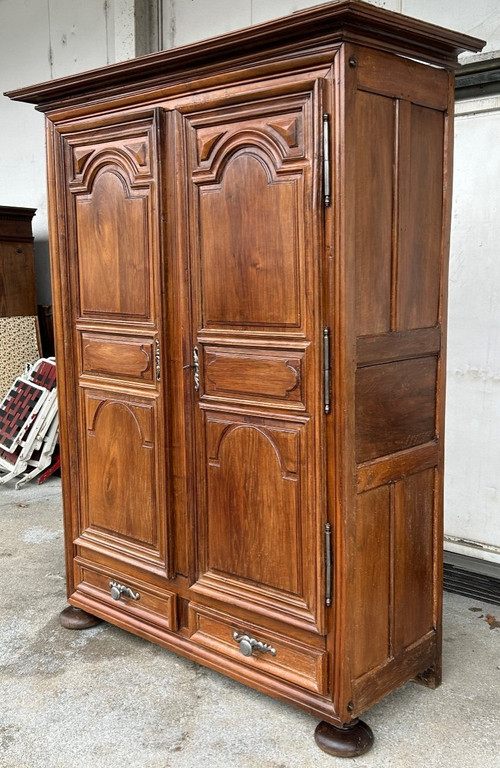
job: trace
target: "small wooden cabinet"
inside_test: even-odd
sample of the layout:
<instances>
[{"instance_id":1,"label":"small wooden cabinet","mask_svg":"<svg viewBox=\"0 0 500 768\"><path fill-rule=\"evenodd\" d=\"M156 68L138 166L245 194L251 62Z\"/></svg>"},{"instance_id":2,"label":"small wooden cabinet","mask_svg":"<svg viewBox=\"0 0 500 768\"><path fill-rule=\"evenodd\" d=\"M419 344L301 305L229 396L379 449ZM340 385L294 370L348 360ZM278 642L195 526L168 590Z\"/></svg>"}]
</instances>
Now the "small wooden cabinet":
<instances>
[{"instance_id":1,"label":"small wooden cabinet","mask_svg":"<svg viewBox=\"0 0 500 768\"><path fill-rule=\"evenodd\" d=\"M4 398L16 377L23 373L27 364L33 364L40 356L38 325L32 221L37 209L9 206L0 206L0 402Z\"/></svg>"},{"instance_id":2,"label":"small wooden cabinet","mask_svg":"<svg viewBox=\"0 0 500 768\"><path fill-rule=\"evenodd\" d=\"M447 252L450 204L454 66L461 50L477 50L482 42L352 0L344 0L229 35L10 93L11 97L36 104L47 116L52 262L56 316L69 600L73 608L64 620L85 624L92 615L116 624L313 713L323 721L315 734L320 747L335 754L360 754L374 738L357 716L412 677L435 686L441 677L442 453Z\"/></svg>"},{"instance_id":3,"label":"small wooden cabinet","mask_svg":"<svg viewBox=\"0 0 500 768\"><path fill-rule=\"evenodd\" d=\"M33 245L32 222L36 209L7 206L0 206L0 317L36 316L37 310Z\"/></svg>"}]
</instances>

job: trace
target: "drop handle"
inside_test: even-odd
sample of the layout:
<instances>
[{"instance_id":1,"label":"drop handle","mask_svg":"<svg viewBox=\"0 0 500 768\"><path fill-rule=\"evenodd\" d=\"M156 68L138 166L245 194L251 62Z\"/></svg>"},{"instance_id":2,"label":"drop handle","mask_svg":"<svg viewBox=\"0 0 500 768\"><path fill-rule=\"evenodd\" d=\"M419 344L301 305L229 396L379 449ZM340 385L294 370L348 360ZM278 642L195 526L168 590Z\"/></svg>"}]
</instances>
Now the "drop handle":
<instances>
[{"instance_id":1,"label":"drop handle","mask_svg":"<svg viewBox=\"0 0 500 768\"><path fill-rule=\"evenodd\" d=\"M130 598L134 600L140 600L140 593L136 593L129 587L118 583L112 580L109 583L111 598L117 601L120 600L121 596L123 595Z\"/></svg>"},{"instance_id":2,"label":"drop handle","mask_svg":"<svg viewBox=\"0 0 500 768\"><path fill-rule=\"evenodd\" d=\"M276 656L276 650L270 645L257 640L247 635L240 635L236 630L233 634L233 638L239 645L240 650L243 655L247 657L252 655L253 651L257 651L261 653L269 652L272 656Z\"/></svg>"}]
</instances>

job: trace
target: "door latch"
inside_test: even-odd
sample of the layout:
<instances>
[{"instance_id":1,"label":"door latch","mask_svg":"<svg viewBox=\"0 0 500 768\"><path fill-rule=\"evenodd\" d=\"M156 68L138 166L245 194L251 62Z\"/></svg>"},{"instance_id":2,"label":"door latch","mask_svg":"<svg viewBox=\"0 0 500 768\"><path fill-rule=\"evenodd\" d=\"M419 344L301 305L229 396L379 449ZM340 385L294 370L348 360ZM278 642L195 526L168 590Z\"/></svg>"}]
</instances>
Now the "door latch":
<instances>
[{"instance_id":1,"label":"door latch","mask_svg":"<svg viewBox=\"0 0 500 768\"><path fill-rule=\"evenodd\" d=\"M198 347L194 345L192 354L193 360L193 364L188 364L183 366L183 369L193 369L194 387L195 391L199 391L200 386L199 363L199 356Z\"/></svg>"}]
</instances>

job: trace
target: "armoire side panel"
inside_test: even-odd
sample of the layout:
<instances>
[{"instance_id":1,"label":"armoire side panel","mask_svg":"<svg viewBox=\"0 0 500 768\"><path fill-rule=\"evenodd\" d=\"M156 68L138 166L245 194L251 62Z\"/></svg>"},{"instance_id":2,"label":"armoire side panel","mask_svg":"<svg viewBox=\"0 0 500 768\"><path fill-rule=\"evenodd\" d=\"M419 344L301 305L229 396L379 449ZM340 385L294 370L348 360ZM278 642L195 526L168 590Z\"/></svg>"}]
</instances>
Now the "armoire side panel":
<instances>
[{"instance_id":1,"label":"armoire side panel","mask_svg":"<svg viewBox=\"0 0 500 768\"><path fill-rule=\"evenodd\" d=\"M435 560L434 543L434 521L436 500L435 493L435 468L430 468L405 478L395 484L394 554L394 647L397 654L434 630L433 587Z\"/></svg>"},{"instance_id":2,"label":"armoire side panel","mask_svg":"<svg viewBox=\"0 0 500 768\"><path fill-rule=\"evenodd\" d=\"M403 170L399 183L399 227L395 318L397 330L415 329L434 326L440 322L439 311L443 242L443 163L446 123L445 113L419 104L405 102L400 112L400 166Z\"/></svg>"},{"instance_id":3,"label":"armoire side panel","mask_svg":"<svg viewBox=\"0 0 500 768\"><path fill-rule=\"evenodd\" d=\"M356 456L358 464L429 442L434 439L436 432L436 386L437 364L436 357L429 356L357 368L356 377Z\"/></svg>"},{"instance_id":4,"label":"armoire side panel","mask_svg":"<svg viewBox=\"0 0 500 768\"><path fill-rule=\"evenodd\" d=\"M355 519L357 535L351 551L353 580L352 596L356 603L356 632L353 625L352 643L356 649L351 670L355 711L375 702L397 678L401 684L417 674L423 666L439 669L439 646L438 595L433 586L441 555L436 545L436 527L442 514L440 488L434 481L441 454L438 420L441 408L440 367L441 339L441 302L446 242L443 236L445 207L443 191L446 187L448 76L441 71L434 77L424 65L356 47L350 73L355 95L353 117L357 142L353 157L354 179L351 214L356 224L355 253L356 313L353 319L356 337L355 401L354 406L355 459L359 491ZM373 548L361 545L372 529ZM371 606L373 595L380 610L375 619ZM374 193L374 183L380 191L380 201ZM369 579L376 572L378 581Z\"/></svg>"},{"instance_id":5,"label":"armoire side panel","mask_svg":"<svg viewBox=\"0 0 500 768\"><path fill-rule=\"evenodd\" d=\"M390 595L391 577L390 564L391 542L391 494L389 486L382 486L358 496L353 546L352 551L354 557L352 599L350 614L355 640L351 664L351 675L356 679L373 669L385 664L390 655Z\"/></svg>"},{"instance_id":6,"label":"armoire side panel","mask_svg":"<svg viewBox=\"0 0 500 768\"><path fill-rule=\"evenodd\" d=\"M373 151L356 152L354 183L357 191L355 220L356 254L356 332L358 336L379 334L391 330L391 294L390 289L392 276L394 191L393 174L395 159L395 103L393 99L373 93L359 92L355 103L356 147L373 147ZM365 300L369 294L370 301Z\"/></svg>"},{"instance_id":7,"label":"armoire side panel","mask_svg":"<svg viewBox=\"0 0 500 768\"><path fill-rule=\"evenodd\" d=\"M426 643L434 632L433 587L435 560L434 520L436 499L435 494L435 467L402 476L358 495L353 551L357 554L354 572L353 595L357 597L353 609L353 629L357 640L352 662L353 679L358 680L371 673L370 682L375 684L377 671L402 663L408 650Z\"/></svg>"}]
</instances>

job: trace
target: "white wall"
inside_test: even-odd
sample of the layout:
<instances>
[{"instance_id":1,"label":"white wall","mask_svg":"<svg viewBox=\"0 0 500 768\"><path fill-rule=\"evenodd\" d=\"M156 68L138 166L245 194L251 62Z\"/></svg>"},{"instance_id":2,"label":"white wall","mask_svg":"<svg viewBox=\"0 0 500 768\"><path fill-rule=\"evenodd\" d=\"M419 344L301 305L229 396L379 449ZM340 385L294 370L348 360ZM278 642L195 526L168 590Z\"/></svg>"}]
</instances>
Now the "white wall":
<instances>
[{"instance_id":1,"label":"white wall","mask_svg":"<svg viewBox=\"0 0 500 768\"><path fill-rule=\"evenodd\" d=\"M482 103L473 102L457 106L454 201L450 277L448 412L447 425L446 514L447 548L500 562L500 263L498 256L500 191L500 100L491 99ZM148 0L0 0L0 92L132 57L136 43L134 11ZM28 105L13 103L0 96L0 143L3 149L0 167L0 204L38 208L34 223L39 298L39 303L50 303L48 266L43 117ZM257 23L317 4L316 0L163 0L163 36L165 47L179 45ZM373 4L487 39L486 56L500 51L500 0L372 0Z\"/></svg>"},{"instance_id":2,"label":"white wall","mask_svg":"<svg viewBox=\"0 0 500 768\"><path fill-rule=\"evenodd\" d=\"M259 23L309 7L321 4L320 0L209 0L163 0L164 39L165 47L177 46L246 26ZM425 0L367 0L374 5L473 35L489 41L485 51L500 50L500 5L498 0Z\"/></svg>"},{"instance_id":3,"label":"white wall","mask_svg":"<svg viewBox=\"0 0 500 768\"><path fill-rule=\"evenodd\" d=\"M477 102L457 106L454 197L450 272L445 511L446 549L500 563L500 257L500 99L490 99L478 109ZM214 0L164 0L164 42L169 46L182 44L260 22L318 4L317 0ZM500 1L493 0L372 0L374 4L487 40L481 58L500 52ZM472 60L474 56L463 54L462 60Z\"/></svg>"},{"instance_id":4,"label":"white wall","mask_svg":"<svg viewBox=\"0 0 500 768\"><path fill-rule=\"evenodd\" d=\"M447 549L500 563L500 113L500 96L456 103L454 198L451 248L450 283L447 419L447 462L446 469Z\"/></svg>"},{"instance_id":5,"label":"white wall","mask_svg":"<svg viewBox=\"0 0 500 768\"><path fill-rule=\"evenodd\" d=\"M0 92L105 65L118 59L133 56L134 21L132 0L10 0L0 0ZM46 183L44 141L44 117L28 105L15 103L0 95L0 144L3 149L0 165L0 205L6 205L36 208L37 212L33 222L37 284L38 303L51 304L49 269Z\"/></svg>"},{"instance_id":6,"label":"white wall","mask_svg":"<svg viewBox=\"0 0 500 768\"><path fill-rule=\"evenodd\" d=\"M500 203L500 97L456 103L453 207L450 257L445 496L445 549L500 564ZM496 0L476 0L472 2L449 0L402 0L403 11L441 25L451 27L486 40L487 44L479 56L463 55L462 60L500 56L500 3Z\"/></svg>"}]
</instances>

